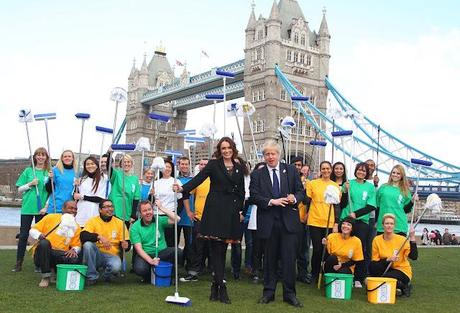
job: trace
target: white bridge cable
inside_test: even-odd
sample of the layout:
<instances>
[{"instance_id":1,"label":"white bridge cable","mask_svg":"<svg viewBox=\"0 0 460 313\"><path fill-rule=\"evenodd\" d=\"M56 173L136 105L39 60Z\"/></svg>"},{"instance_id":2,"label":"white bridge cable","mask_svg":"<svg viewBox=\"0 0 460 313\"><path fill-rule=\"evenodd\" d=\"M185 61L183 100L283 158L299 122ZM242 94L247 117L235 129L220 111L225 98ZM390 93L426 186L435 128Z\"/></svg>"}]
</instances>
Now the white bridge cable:
<instances>
[{"instance_id":1,"label":"white bridge cable","mask_svg":"<svg viewBox=\"0 0 460 313\"><path fill-rule=\"evenodd\" d=\"M332 120L314 105L308 101L294 101L297 109L312 126L317 130L319 135L320 135L328 141L332 143L332 137L322 129L315 119L311 116L318 116L324 121L332 125ZM434 168L422 168L420 172L424 175L420 180L427 181L440 181L455 184L460 184L460 177L459 173L448 172ZM382 144L379 151L382 156L386 156L386 160L382 158L381 166L391 162L397 162L402 164L413 171L408 171L408 173L417 171L416 169L409 160L409 155L405 158L401 157L390 152L387 148L382 149ZM353 136L354 143L360 147L358 156L365 156L367 151L369 158L377 150L376 146L363 140L357 134ZM275 73L283 86L290 95L301 96L302 95L282 72L277 65L275 68ZM335 147L356 162L363 162L357 155L353 156L352 157L351 152L338 144ZM387 167L383 168L379 167L379 171L389 176L391 168ZM346 130L335 122L336 131ZM415 179L415 177L407 176L411 179Z\"/></svg>"}]
</instances>

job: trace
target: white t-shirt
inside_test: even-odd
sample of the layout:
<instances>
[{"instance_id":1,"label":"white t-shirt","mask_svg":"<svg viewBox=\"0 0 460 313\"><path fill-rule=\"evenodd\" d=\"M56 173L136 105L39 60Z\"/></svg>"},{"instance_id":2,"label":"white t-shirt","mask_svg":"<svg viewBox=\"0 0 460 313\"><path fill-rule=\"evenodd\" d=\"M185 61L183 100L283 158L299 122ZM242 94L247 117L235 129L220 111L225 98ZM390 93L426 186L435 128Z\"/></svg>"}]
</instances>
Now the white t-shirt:
<instances>
[{"instance_id":1,"label":"white t-shirt","mask_svg":"<svg viewBox=\"0 0 460 313\"><path fill-rule=\"evenodd\" d=\"M77 213L75 218L77 223L82 227L84 227L87 221L91 218L99 215L99 204L81 199L77 203ZM108 182L106 175L103 175L100 180L97 190L94 193L93 188L93 178L87 177L82 179L79 188L79 193L83 196L96 196L101 198L105 198L106 190L106 186Z\"/></svg>"},{"instance_id":2,"label":"white t-shirt","mask_svg":"<svg viewBox=\"0 0 460 313\"><path fill-rule=\"evenodd\" d=\"M155 199L159 199L164 207L172 211L175 211L176 205L176 199L175 194L173 190L173 186L175 179L171 177L169 178L162 178L154 182ZM177 195L177 199L182 198L182 194L178 193ZM181 182L178 180L176 180L178 185L182 186ZM156 206L154 209L156 214ZM160 210L159 214L163 214Z\"/></svg>"}]
</instances>

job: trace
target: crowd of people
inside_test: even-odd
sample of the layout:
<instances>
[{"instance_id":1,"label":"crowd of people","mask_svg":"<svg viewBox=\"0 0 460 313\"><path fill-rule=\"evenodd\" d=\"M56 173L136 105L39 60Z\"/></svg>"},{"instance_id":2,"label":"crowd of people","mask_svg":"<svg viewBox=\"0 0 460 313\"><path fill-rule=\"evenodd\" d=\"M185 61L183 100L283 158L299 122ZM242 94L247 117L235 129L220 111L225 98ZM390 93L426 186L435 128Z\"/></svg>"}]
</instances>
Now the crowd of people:
<instances>
[{"instance_id":1,"label":"crowd of people","mask_svg":"<svg viewBox=\"0 0 460 313\"><path fill-rule=\"evenodd\" d=\"M447 228L444 229L444 233L441 235L440 231L436 229L431 231L431 232L426 228L424 228L421 237L422 245L459 245L459 242L455 234L449 232L449 229Z\"/></svg>"},{"instance_id":2,"label":"crowd of people","mask_svg":"<svg viewBox=\"0 0 460 313\"><path fill-rule=\"evenodd\" d=\"M283 301L296 307L303 307L296 294L296 282L309 284L318 282L322 273L345 273L354 275L354 288L363 288L368 276L395 277L399 294L410 295L412 274L409 259L416 260L418 255L414 232L408 225L406 214L411 212L416 196L411 194L404 169L400 164L393 167L387 183L380 184L373 160L357 164L353 173L346 173L345 163L324 161L319 164L319 173L312 175L308 164L298 157L293 158L291 164L282 162L280 144L268 140L263 147L263 161L252 168L239 155L234 140L224 136L218 143L212 158L199 160L199 173L192 175L190 160L182 156L175 165L169 158L159 176L150 168L145 169L141 178L133 174L133 159L125 153L116 165L110 150L99 160L91 156L85 159L80 174L73 151L65 150L54 168L49 168L49 155L45 148L38 148L32 156L34 167L25 168L16 184L23 197L16 265L12 271L21 272L29 235L37 241L33 251L36 269L42 276L39 287L47 287L55 278L56 264L67 263L88 265L86 285L94 285L100 280L110 281L129 267L143 282L150 282L150 269L163 261L174 263L174 251L178 248L179 264L186 272L179 280L185 283L197 281L208 268L213 273L209 300L231 303L225 276L227 247L231 245L231 267L234 280L242 279L242 267L256 284L263 278L263 291L258 303L265 304L274 301L277 282L282 281ZM325 194L329 188L335 188L340 195L340 203L330 204L325 201ZM175 238L177 234L183 237L183 249L179 249ZM132 249L132 260L127 262L126 253ZM178 234L174 233L173 223L178 223ZM242 242L244 237L244 265Z\"/></svg>"}]
</instances>

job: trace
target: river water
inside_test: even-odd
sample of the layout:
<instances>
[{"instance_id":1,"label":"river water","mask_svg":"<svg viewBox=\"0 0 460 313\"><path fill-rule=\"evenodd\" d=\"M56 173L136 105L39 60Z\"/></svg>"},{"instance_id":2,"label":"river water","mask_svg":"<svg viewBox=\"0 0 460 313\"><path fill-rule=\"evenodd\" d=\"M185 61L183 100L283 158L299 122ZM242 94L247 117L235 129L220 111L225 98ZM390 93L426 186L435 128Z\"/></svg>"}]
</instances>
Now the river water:
<instances>
[{"instance_id":1,"label":"river water","mask_svg":"<svg viewBox=\"0 0 460 313\"><path fill-rule=\"evenodd\" d=\"M0 207L0 226L15 226L20 227L20 208ZM419 224L416 229L416 235L420 236L422 232L425 227L430 231L436 229L443 233L445 228L448 228L450 233L457 234L455 235L460 235L460 225L453 225L431 224Z\"/></svg>"}]
</instances>

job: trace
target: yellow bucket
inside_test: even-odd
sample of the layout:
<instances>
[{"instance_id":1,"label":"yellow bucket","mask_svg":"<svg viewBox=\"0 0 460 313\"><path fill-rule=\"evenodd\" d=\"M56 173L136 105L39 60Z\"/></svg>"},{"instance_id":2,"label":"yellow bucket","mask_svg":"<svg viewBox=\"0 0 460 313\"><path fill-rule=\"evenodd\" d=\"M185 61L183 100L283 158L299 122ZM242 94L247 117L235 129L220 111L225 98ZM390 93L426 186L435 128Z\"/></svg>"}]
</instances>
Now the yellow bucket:
<instances>
[{"instance_id":1,"label":"yellow bucket","mask_svg":"<svg viewBox=\"0 0 460 313\"><path fill-rule=\"evenodd\" d=\"M394 304L396 296L396 286L397 280L393 278L379 277L367 277L367 293L369 302L375 304Z\"/></svg>"}]
</instances>

